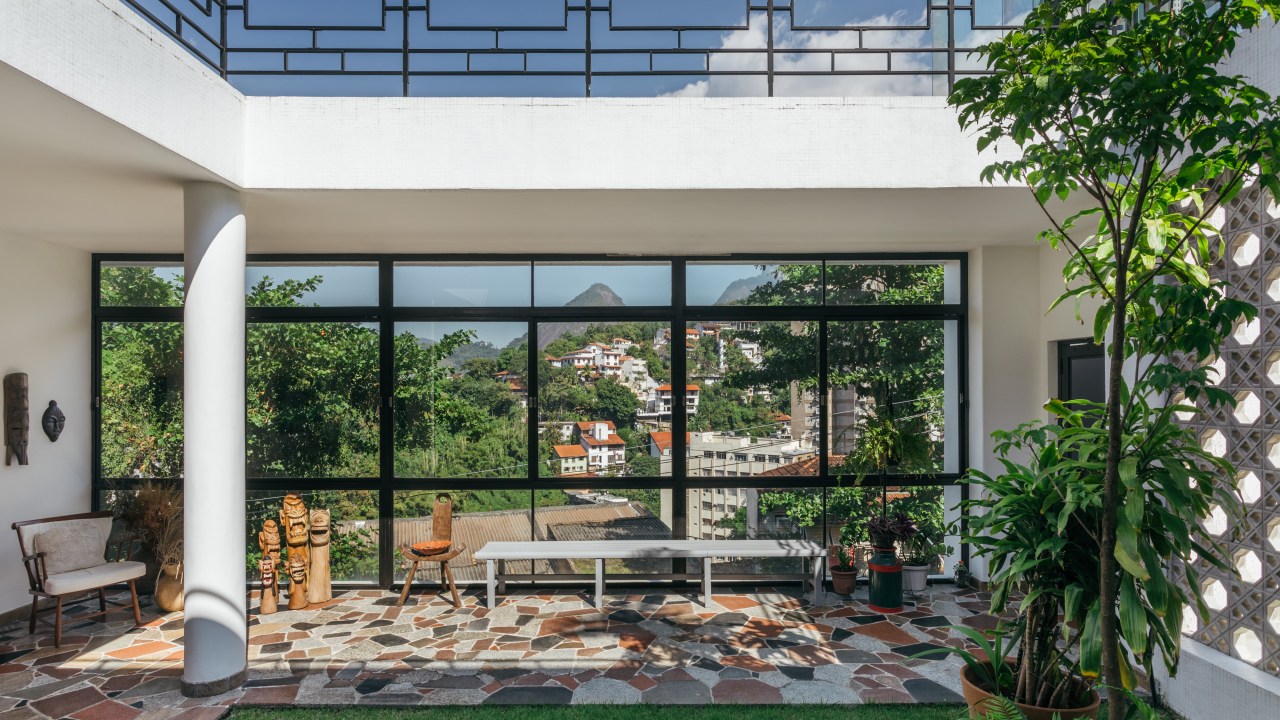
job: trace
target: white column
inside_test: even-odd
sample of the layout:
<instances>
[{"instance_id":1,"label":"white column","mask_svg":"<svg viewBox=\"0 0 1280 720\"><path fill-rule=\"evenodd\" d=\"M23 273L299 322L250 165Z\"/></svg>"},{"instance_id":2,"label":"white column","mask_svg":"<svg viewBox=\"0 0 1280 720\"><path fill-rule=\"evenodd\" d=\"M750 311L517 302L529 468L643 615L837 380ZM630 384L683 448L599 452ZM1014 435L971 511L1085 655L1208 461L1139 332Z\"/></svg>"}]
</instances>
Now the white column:
<instances>
[{"instance_id":1,"label":"white column","mask_svg":"<svg viewBox=\"0 0 1280 720\"><path fill-rule=\"evenodd\" d=\"M247 626L245 564L245 303L246 225L241 194L218 183L191 183L184 187L184 241L186 286L184 343L185 453L185 659L182 692L191 697L215 696L244 683L247 669Z\"/></svg>"}]
</instances>

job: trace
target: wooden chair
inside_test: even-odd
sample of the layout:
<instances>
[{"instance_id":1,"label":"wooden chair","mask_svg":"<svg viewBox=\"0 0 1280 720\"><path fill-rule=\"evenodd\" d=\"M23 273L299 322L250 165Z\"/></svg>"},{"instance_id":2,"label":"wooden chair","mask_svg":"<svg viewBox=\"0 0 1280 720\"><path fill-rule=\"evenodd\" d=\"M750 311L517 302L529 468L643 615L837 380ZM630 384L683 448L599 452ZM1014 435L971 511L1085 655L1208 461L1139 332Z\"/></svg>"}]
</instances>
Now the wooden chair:
<instances>
[{"instance_id":1,"label":"wooden chair","mask_svg":"<svg viewBox=\"0 0 1280 720\"><path fill-rule=\"evenodd\" d=\"M90 597L96 591L100 612L76 617L76 621L104 616L116 608L132 608L136 626L142 624L135 581L146 574L145 564L127 559L133 554L136 538L128 537L109 544L112 524L112 512L96 512L53 517L13 523L12 528L16 531L23 562L28 576L32 598L29 633L35 633L37 621L53 628L56 648L60 646L62 632L64 600ZM50 575L48 571L49 549L39 551L40 536L60 526L65 527L73 523L80 523L87 532L96 531L102 552L88 559L99 558L98 564L90 564ZM105 591L106 587L127 582L132 598L131 605L108 600ZM54 600L54 607L42 609L38 606L42 599ZM56 614L53 623L39 615L50 610Z\"/></svg>"},{"instance_id":2,"label":"wooden chair","mask_svg":"<svg viewBox=\"0 0 1280 720\"><path fill-rule=\"evenodd\" d=\"M465 545L452 542L452 498L446 493L439 493L433 506L432 525L432 542L441 544L448 542L448 547L437 554L424 555L417 552L409 545L401 545L400 550L401 555L409 564L408 574L397 603L400 607L406 602L419 564L426 563L439 563L441 575L441 595L447 588L451 593L453 607L458 608L462 607L455 579L449 562L466 551Z\"/></svg>"}]
</instances>

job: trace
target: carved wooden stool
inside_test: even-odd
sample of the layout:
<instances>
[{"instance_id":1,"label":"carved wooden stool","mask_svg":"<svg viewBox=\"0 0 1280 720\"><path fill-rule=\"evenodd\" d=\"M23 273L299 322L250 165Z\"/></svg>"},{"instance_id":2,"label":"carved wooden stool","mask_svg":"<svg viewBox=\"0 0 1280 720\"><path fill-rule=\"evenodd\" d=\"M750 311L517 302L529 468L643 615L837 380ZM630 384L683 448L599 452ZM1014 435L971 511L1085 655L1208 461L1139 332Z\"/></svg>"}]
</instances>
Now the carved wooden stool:
<instances>
[{"instance_id":1,"label":"carved wooden stool","mask_svg":"<svg viewBox=\"0 0 1280 720\"><path fill-rule=\"evenodd\" d=\"M432 540L428 542L401 546L400 551L403 558L409 562L409 570L397 605L404 605L420 563L439 563L441 575L441 594L447 589L451 591L453 607L460 608L461 603L455 580L449 562L463 553L466 549L465 545L452 543L452 498L446 493L439 493L434 504L432 519Z\"/></svg>"}]
</instances>

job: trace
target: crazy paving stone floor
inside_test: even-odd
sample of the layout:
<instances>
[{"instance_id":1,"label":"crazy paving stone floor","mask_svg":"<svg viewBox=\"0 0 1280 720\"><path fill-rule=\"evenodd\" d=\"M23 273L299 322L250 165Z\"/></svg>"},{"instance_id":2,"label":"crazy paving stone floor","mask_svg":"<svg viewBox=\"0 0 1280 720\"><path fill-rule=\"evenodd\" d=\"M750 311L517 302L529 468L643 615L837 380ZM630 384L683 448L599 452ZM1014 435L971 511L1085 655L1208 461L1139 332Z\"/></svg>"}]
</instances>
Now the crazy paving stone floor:
<instances>
[{"instance_id":1,"label":"crazy paving stone floor","mask_svg":"<svg viewBox=\"0 0 1280 720\"><path fill-rule=\"evenodd\" d=\"M864 587L851 599L828 593L816 608L795 589L725 588L707 608L678 592L612 590L602 611L593 608L585 596L566 590L511 593L497 609L486 610L478 589L466 593L460 611L428 592L397 608L394 595L380 591L347 591L323 606L262 616L250 611L249 681L242 689L209 699L185 699L179 691L183 651L182 614L159 615L153 606L144 606L144 628L134 628L127 613L112 614L106 623L69 621L61 648L55 648L47 630L28 635L25 621L0 629L0 718L74 718L78 720L214 720L233 704L308 705L386 704L390 705L604 703L843 703L959 702L958 658L907 659L931 647L962 644L950 624L991 627L986 594L938 585L900 615L881 615L866 608Z\"/></svg>"}]
</instances>

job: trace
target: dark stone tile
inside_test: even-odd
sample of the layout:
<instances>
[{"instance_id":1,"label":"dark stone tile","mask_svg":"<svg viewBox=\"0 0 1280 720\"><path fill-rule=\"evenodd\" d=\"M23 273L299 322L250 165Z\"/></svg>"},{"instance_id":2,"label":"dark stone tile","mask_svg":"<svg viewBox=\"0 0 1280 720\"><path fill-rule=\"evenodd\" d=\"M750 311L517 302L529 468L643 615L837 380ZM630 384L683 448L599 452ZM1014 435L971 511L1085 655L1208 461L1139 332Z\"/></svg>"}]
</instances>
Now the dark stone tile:
<instances>
[{"instance_id":1,"label":"dark stone tile","mask_svg":"<svg viewBox=\"0 0 1280 720\"><path fill-rule=\"evenodd\" d=\"M365 629L373 629L381 627L385 627L394 624L391 620L379 619L381 620L375 620L365 625Z\"/></svg>"},{"instance_id":2,"label":"dark stone tile","mask_svg":"<svg viewBox=\"0 0 1280 720\"><path fill-rule=\"evenodd\" d=\"M573 692L566 688L561 686L507 686L497 690L482 703L488 705L564 705L571 703Z\"/></svg>"},{"instance_id":3,"label":"dark stone tile","mask_svg":"<svg viewBox=\"0 0 1280 720\"><path fill-rule=\"evenodd\" d=\"M943 648L943 646L931 643L917 643L915 644L905 645L892 648L893 651L901 655L905 658L910 658L920 653L932 650ZM938 660L945 659L946 655L940 653L936 654L932 654L924 658L919 658L926 660Z\"/></svg>"},{"instance_id":4,"label":"dark stone tile","mask_svg":"<svg viewBox=\"0 0 1280 720\"><path fill-rule=\"evenodd\" d=\"M847 650L836 650L835 653L838 661L843 664L861 664L878 663L882 662L880 658L874 654L866 651L853 649Z\"/></svg>"},{"instance_id":5,"label":"dark stone tile","mask_svg":"<svg viewBox=\"0 0 1280 720\"><path fill-rule=\"evenodd\" d=\"M292 648L292 642L282 642L278 643L273 643L262 646L260 654L283 654L289 652Z\"/></svg>"},{"instance_id":6,"label":"dark stone tile","mask_svg":"<svg viewBox=\"0 0 1280 720\"><path fill-rule=\"evenodd\" d=\"M404 638L396 635L388 634L381 634L371 638L372 641L386 647L392 647L406 644L407 640Z\"/></svg>"},{"instance_id":7,"label":"dark stone tile","mask_svg":"<svg viewBox=\"0 0 1280 720\"><path fill-rule=\"evenodd\" d=\"M936 615L912 619L911 624L922 627L946 627L952 624L951 620L944 616Z\"/></svg>"},{"instance_id":8,"label":"dark stone tile","mask_svg":"<svg viewBox=\"0 0 1280 720\"><path fill-rule=\"evenodd\" d=\"M533 639L530 646L533 651L544 651L552 649L561 643L564 639L557 635L547 635Z\"/></svg>"},{"instance_id":9,"label":"dark stone tile","mask_svg":"<svg viewBox=\"0 0 1280 720\"><path fill-rule=\"evenodd\" d=\"M644 621L645 617L641 613L628 609L624 609L613 612L609 616L610 621L628 624L636 624Z\"/></svg>"},{"instance_id":10,"label":"dark stone tile","mask_svg":"<svg viewBox=\"0 0 1280 720\"><path fill-rule=\"evenodd\" d=\"M456 676L450 675L446 675L434 680L419 684L417 687L443 689L477 689L482 687L486 684L481 678L475 675L462 675ZM527 673L527 671L519 670L517 672L522 675Z\"/></svg>"},{"instance_id":11,"label":"dark stone tile","mask_svg":"<svg viewBox=\"0 0 1280 720\"><path fill-rule=\"evenodd\" d=\"M644 692L642 696L642 702L649 704L672 705L699 705L710 704L713 700L710 688L703 683L695 681L673 681L660 683Z\"/></svg>"},{"instance_id":12,"label":"dark stone tile","mask_svg":"<svg viewBox=\"0 0 1280 720\"><path fill-rule=\"evenodd\" d=\"M356 692L361 695L366 695L380 691L392 682L390 678L369 678L356 685Z\"/></svg>"},{"instance_id":13,"label":"dark stone tile","mask_svg":"<svg viewBox=\"0 0 1280 720\"><path fill-rule=\"evenodd\" d=\"M714 672L720 672L724 667L723 665L708 658L701 658L692 666L696 667Z\"/></svg>"},{"instance_id":14,"label":"dark stone tile","mask_svg":"<svg viewBox=\"0 0 1280 720\"><path fill-rule=\"evenodd\" d=\"M861 625L869 624L886 620L885 615L862 615L860 616L852 616L848 618L851 622Z\"/></svg>"},{"instance_id":15,"label":"dark stone tile","mask_svg":"<svg viewBox=\"0 0 1280 720\"><path fill-rule=\"evenodd\" d=\"M489 675L499 682L527 674L529 671L518 668L506 667L508 668L497 668L485 671Z\"/></svg>"},{"instance_id":16,"label":"dark stone tile","mask_svg":"<svg viewBox=\"0 0 1280 720\"><path fill-rule=\"evenodd\" d=\"M17 660L33 651L31 649L21 650L0 654L0 665L7 664L16 660Z\"/></svg>"},{"instance_id":17,"label":"dark stone tile","mask_svg":"<svg viewBox=\"0 0 1280 720\"><path fill-rule=\"evenodd\" d=\"M903 681L903 686L918 703L958 703L963 702L963 697L930 679L920 679L908 679Z\"/></svg>"},{"instance_id":18,"label":"dark stone tile","mask_svg":"<svg viewBox=\"0 0 1280 720\"><path fill-rule=\"evenodd\" d=\"M720 672L722 679L744 679L756 677L756 673L737 667L729 666Z\"/></svg>"},{"instance_id":19,"label":"dark stone tile","mask_svg":"<svg viewBox=\"0 0 1280 720\"><path fill-rule=\"evenodd\" d=\"M814 668L808 667L783 666L778 668L783 674L789 678L797 680L809 681L814 679Z\"/></svg>"},{"instance_id":20,"label":"dark stone tile","mask_svg":"<svg viewBox=\"0 0 1280 720\"><path fill-rule=\"evenodd\" d=\"M842 628L837 628L832 631L831 639L835 642L841 642L855 634L850 631Z\"/></svg>"}]
</instances>

